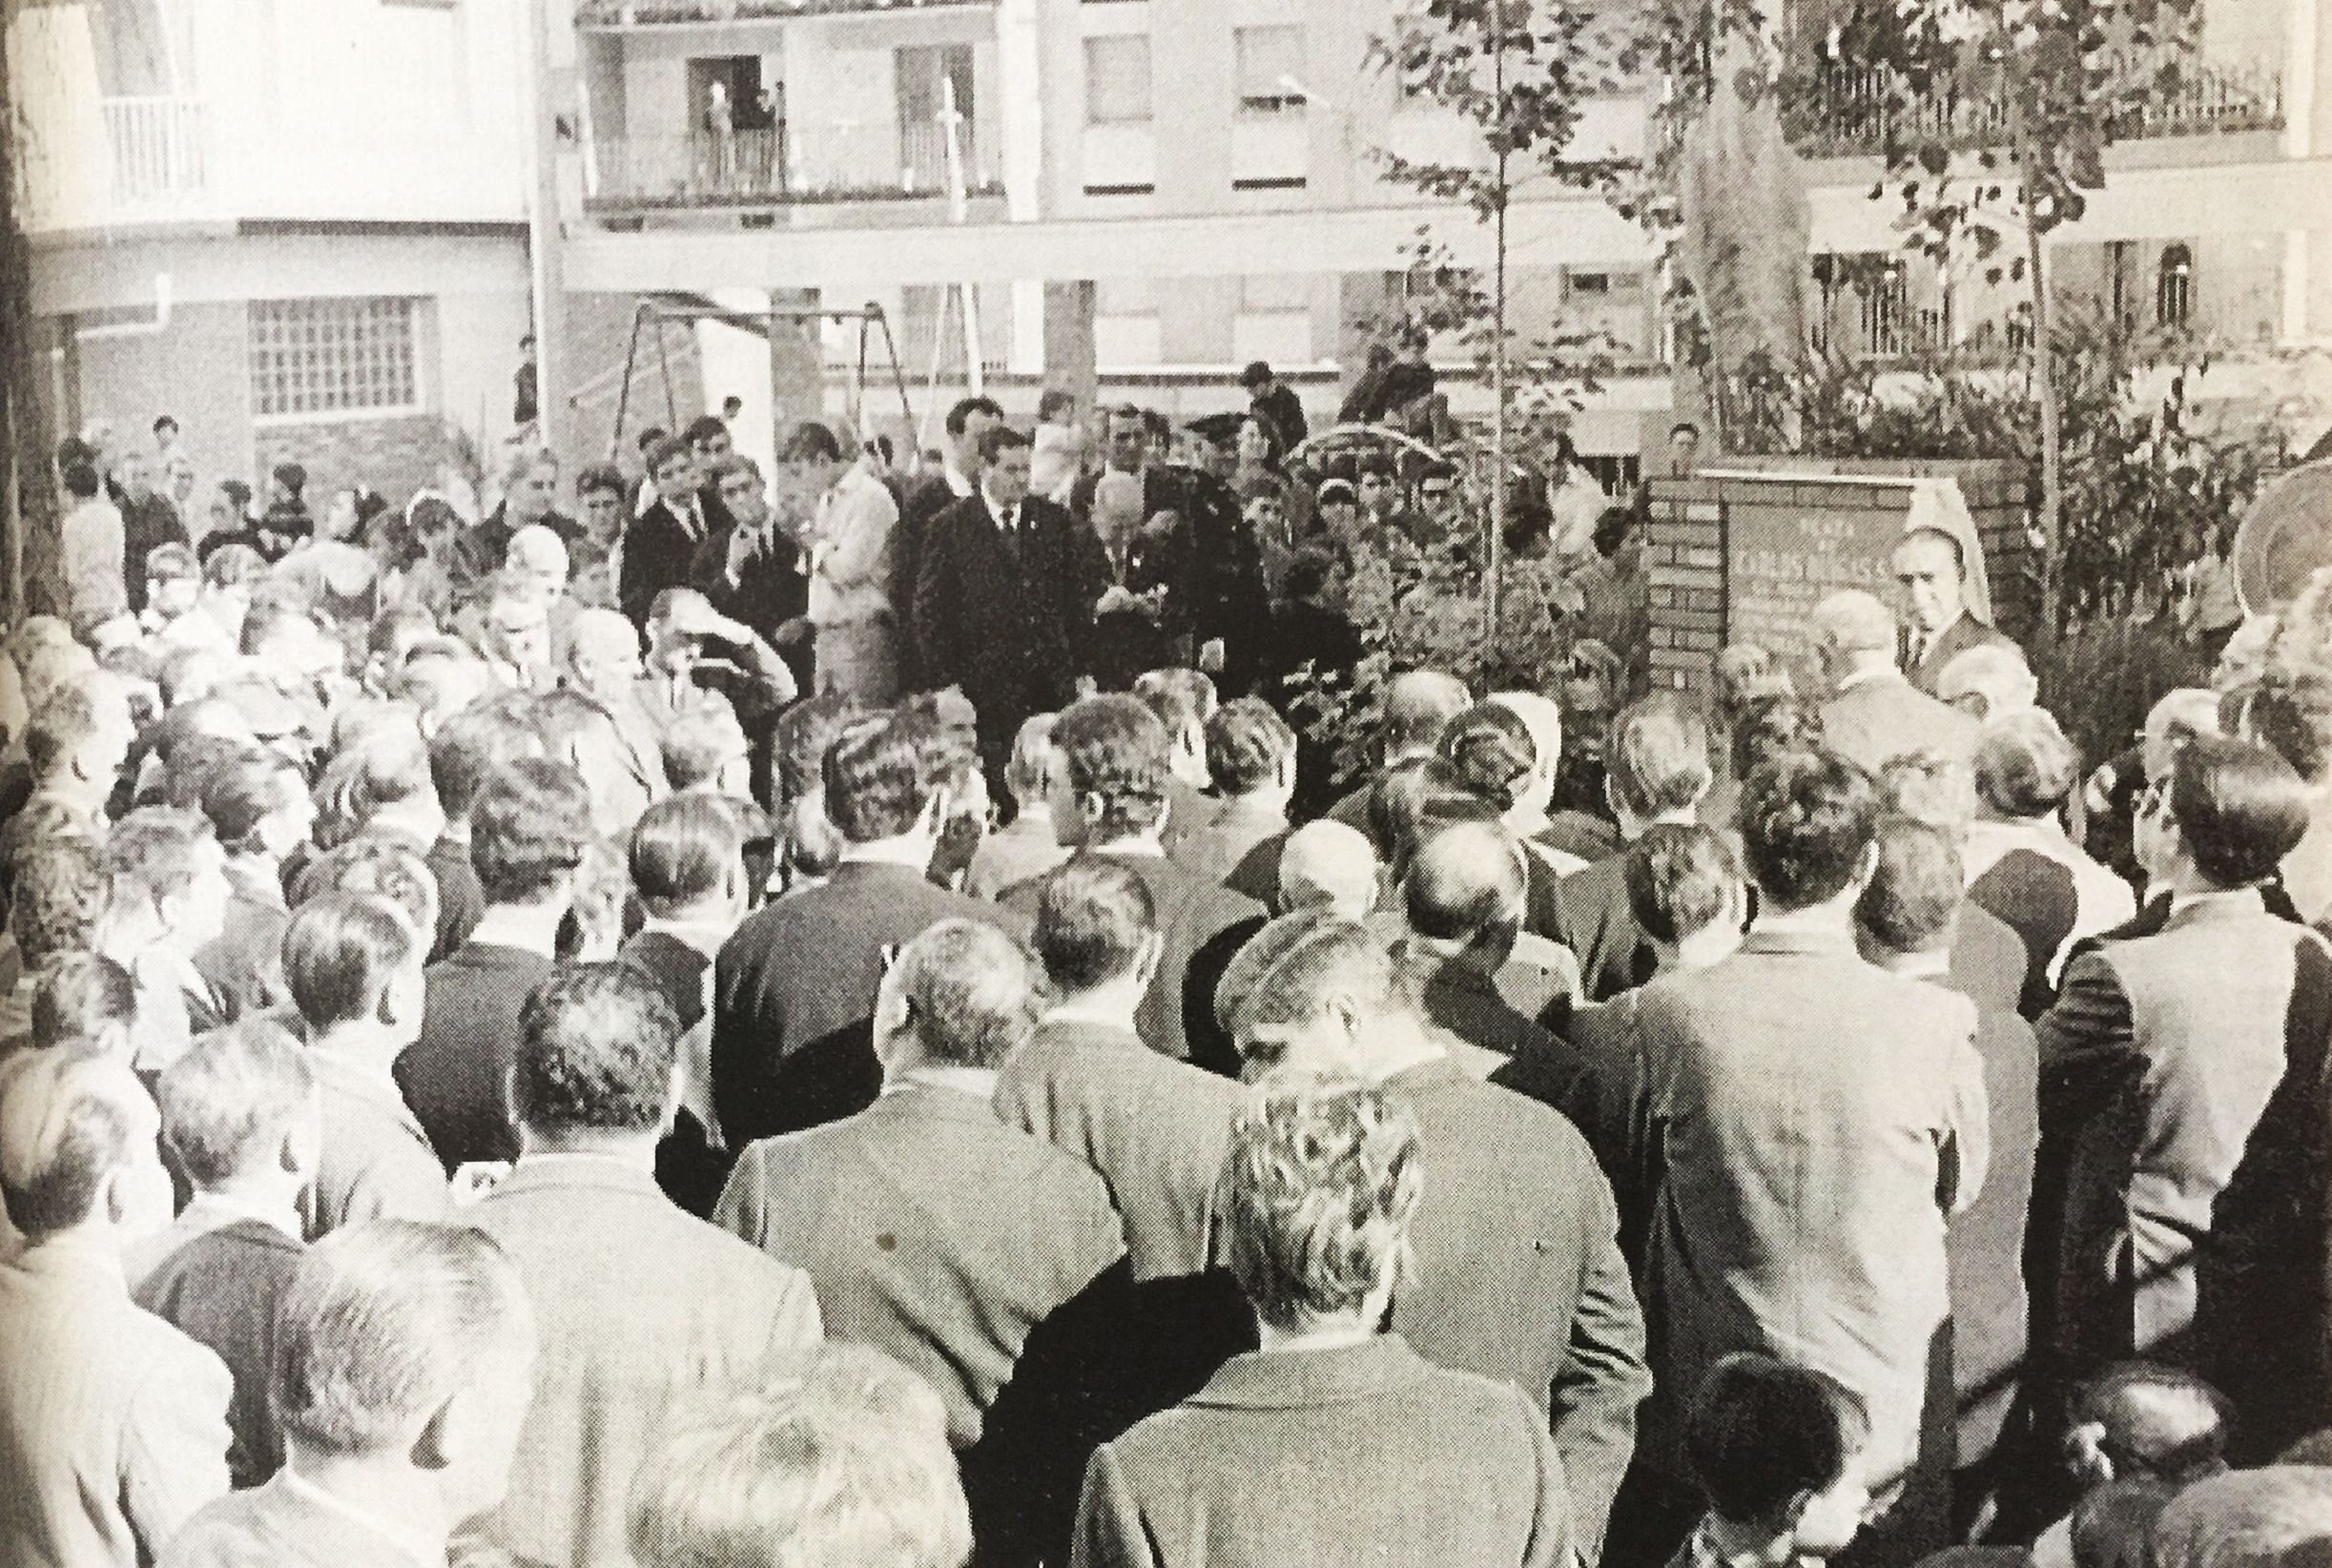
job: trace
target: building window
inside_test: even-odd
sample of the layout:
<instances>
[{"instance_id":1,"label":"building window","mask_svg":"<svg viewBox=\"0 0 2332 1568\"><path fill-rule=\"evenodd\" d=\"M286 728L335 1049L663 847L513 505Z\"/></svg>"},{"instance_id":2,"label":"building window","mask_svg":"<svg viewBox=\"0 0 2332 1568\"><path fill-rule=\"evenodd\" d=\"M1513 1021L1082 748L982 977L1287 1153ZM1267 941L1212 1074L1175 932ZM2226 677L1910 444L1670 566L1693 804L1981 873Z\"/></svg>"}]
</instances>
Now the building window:
<instances>
[{"instance_id":1,"label":"building window","mask_svg":"<svg viewBox=\"0 0 2332 1568\"><path fill-rule=\"evenodd\" d=\"M252 300L248 307L248 343L254 408L258 418L276 418L408 411L420 407L416 344L416 300L403 298Z\"/></svg>"},{"instance_id":2,"label":"building window","mask_svg":"<svg viewBox=\"0 0 2332 1568\"><path fill-rule=\"evenodd\" d=\"M1084 39L1086 123L1096 125L1146 122L1152 117L1150 40L1146 34L1110 34Z\"/></svg>"},{"instance_id":3,"label":"building window","mask_svg":"<svg viewBox=\"0 0 2332 1568\"><path fill-rule=\"evenodd\" d=\"M2168 328L2184 328L2191 320L2193 293L2193 262L2190 248L2182 243L2172 243L2163 249L2157 267L2156 293L2156 314L2157 325Z\"/></svg>"},{"instance_id":4,"label":"building window","mask_svg":"<svg viewBox=\"0 0 2332 1568\"><path fill-rule=\"evenodd\" d=\"M1305 85L1304 29L1298 25L1240 27L1234 32L1239 106L1242 113L1270 114L1302 108L1307 101Z\"/></svg>"},{"instance_id":5,"label":"building window","mask_svg":"<svg viewBox=\"0 0 2332 1568\"><path fill-rule=\"evenodd\" d=\"M1614 292L1612 275L1604 272L1568 272L1565 279L1566 292L1571 298L1599 300L1608 297Z\"/></svg>"}]
</instances>

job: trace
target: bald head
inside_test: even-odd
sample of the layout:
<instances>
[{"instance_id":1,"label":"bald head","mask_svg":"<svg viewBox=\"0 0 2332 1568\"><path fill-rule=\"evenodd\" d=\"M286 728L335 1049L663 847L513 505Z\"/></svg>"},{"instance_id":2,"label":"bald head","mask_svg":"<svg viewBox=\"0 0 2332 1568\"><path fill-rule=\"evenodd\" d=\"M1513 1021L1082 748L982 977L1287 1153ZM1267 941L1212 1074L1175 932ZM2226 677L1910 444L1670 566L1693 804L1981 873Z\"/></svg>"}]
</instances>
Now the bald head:
<instances>
[{"instance_id":1,"label":"bald head","mask_svg":"<svg viewBox=\"0 0 2332 1568\"><path fill-rule=\"evenodd\" d=\"M1896 635L1894 615L1879 598L1866 591L1849 589L1828 595L1816 606L1812 616L1815 629L1826 647L1850 658L1878 652L1892 659Z\"/></svg>"},{"instance_id":2,"label":"bald head","mask_svg":"<svg viewBox=\"0 0 2332 1568\"><path fill-rule=\"evenodd\" d=\"M1471 944L1487 938L1509 937L1518 929L1525 904L1527 872L1517 841L1501 825L1489 822L1473 822L1445 827L1427 839L1413 857L1401 888L1411 931L1430 941Z\"/></svg>"},{"instance_id":3,"label":"bald head","mask_svg":"<svg viewBox=\"0 0 2332 1568\"><path fill-rule=\"evenodd\" d=\"M569 662L578 684L597 696L622 689L641 673L640 634L629 620L614 610L592 609L577 612L570 629Z\"/></svg>"},{"instance_id":4,"label":"bald head","mask_svg":"<svg viewBox=\"0 0 2332 1568\"><path fill-rule=\"evenodd\" d=\"M1384 760L1388 767L1410 757L1434 755L1442 732L1451 719L1472 707L1472 698L1463 683L1451 674L1419 670L1396 675L1386 684L1384 698Z\"/></svg>"},{"instance_id":5,"label":"bald head","mask_svg":"<svg viewBox=\"0 0 2332 1568\"><path fill-rule=\"evenodd\" d=\"M1377 892L1378 859L1366 835L1343 823L1324 819L1305 825L1290 836L1283 847L1279 869L1282 908L1289 912L1326 908L1352 918L1364 918L1374 907Z\"/></svg>"},{"instance_id":6,"label":"bald head","mask_svg":"<svg viewBox=\"0 0 2332 1568\"><path fill-rule=\"evenodd\" d=\"M1997 720L2033 709L2037 696L2037 679L2017 649L1998 643L1985 643L1964 650L1950 660L1937 676L1936 694L1939 699L1984 720Z\"/></svg>"},{"instance_id":7,"label":"bald head","mask_svg":"<svg viewBox=\"0 0 2332 1568\"><path fill-rule=\"evenodd\" d=\"M2143 755L2149 781L2157 782L2169 778L2179 748L2196 737L2219 734L2220 699L2217 692L2201 688L2178 688L2163 695L2149 712L2143 729Z\"/></svg>"},{"instance_id":8,"label":"bald head","mask_svg":"<svg viewBox=\"0 0 2332 1568\"><path fill-rule=\"evenodd\" d=\"M540 588L557 589L565 585L569 564L568 553L561 537L547 525L530 524L514 531L506 551L506 565Z\"/></svg>"}]
</instances>

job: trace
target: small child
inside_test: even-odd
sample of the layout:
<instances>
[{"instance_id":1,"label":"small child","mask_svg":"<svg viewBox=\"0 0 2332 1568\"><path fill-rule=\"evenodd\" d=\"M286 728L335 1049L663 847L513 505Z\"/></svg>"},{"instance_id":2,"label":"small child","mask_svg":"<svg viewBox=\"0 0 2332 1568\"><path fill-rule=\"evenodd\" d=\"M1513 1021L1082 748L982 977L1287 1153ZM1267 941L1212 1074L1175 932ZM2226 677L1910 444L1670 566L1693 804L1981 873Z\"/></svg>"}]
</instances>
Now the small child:
<instances>
[{"instance_id":1,"label":"small child","mask_svg":"<svg viewBox=\"0 0 2332 1568\"><path fill-rule=\"evenodd\" d=\"M1829 1376L1758 1353L1741 1352L1722 1358L1704 1378L1686 1416L1684 1445L1688 1462L1710 1508L1669 1568L1722 1568L1731 1564L1788 1565L1820 1564L1847 1546L1862 1527L1872 1499L1862 1464L1868 1433L1868 1413L1857 1396Z\"/></svg>"}]
</instances>

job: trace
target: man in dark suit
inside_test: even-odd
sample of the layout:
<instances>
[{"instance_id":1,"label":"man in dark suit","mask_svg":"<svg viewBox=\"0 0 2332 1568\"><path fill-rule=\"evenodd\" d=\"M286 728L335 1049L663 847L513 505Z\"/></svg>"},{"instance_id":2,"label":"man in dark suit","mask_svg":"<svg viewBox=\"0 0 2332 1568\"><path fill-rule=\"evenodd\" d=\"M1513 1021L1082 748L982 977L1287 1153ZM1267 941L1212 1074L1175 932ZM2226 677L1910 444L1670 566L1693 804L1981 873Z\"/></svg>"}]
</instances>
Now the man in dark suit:
<instances>
[{"instance_id":1,"label":"man in dark suit","mask_svg":"<svg viewBox=\"0 0 2332 1568\"><path fill-rule=\"evenodd\" d=\"M1142 1037L1157 1049L1179 1059L1216 1059L1197 1046L1210 1038L1213 980L1229 958L1219 940L1228 930L1264 913L1252 900L1189 872L1167 857L1163 845L1171 768L1169 741L1164 726L1145 703L1129 695L1110 694L1080 700L1060 716L1050 737L1061 763L1050 778L1052 821L1061 839L1130 871L1145 882L1165 938L1165 953L1141 1008ZM1037 880L1005 892L1004 905L1033 916L1042 885Z\"/></svg>"},{"instance_id":2,"label":"man in dark suit","mask_svg":"<svg viewBox=\"0 0 2332 1568\"><path fill-rule=\"evenodd\" d=\"M826 753L824 812L846 842L841 862L825 884L790 894L748 918L720 949L715 964L711 1063L714 1107L730 1146L837 1120L866 1107L880 1090L881 1076L870 1037L877 983L897 948L940 919L959 917L1013 926L1001 910L931 883L926 871L976 766L969 754L955 755L925 719L897 712L860 721L844 732Z\"/></svg>"},{"instance_id":3,"label":"man in dark suit","mask_svg":"<svg viewBox=\"0 0 2332 1568\"><path fill-rule=\"evenodd\" d=\"M1441 734L1451 720L1473 706L1472 694L1457 677L1434 671L1411 671L1394 675L1386 683L1379 742L1379 762L1374 774L1337 801L1325 815L1370 836L1380 857L1389 855L1392 846L1379 836L1371 811L1380 781L1404 766L1438 756Z\"/></svg>"},{"instance_id":4,"label":"man in dark suit","mask_svg":"<svg viewBox=\"0 0 2332 1568\"><path fill-rule=\"evenodd\" d=\"M1932 751L1965 763L1971 761L1979 726L1974 719L1944 704L1911 683L1896 666L1896 625L1892 613L1873 594L1848 589L1825 598L1813 614L1820 653L1833 693L1820 708L1824 745L1876 774L1897 754Z\"/></svg>"},{"instance_id":5,"label":"man in dark suit","mask_svg":"<svg viewBox=\"0 0 2332 1568\"><path fill-rule=\"evenodd\" d=\"M1090 608L1083 593L1089 575L1080 562L1094 547L1090 535L1063 509L1029 493L1029 439L1000 424L981 437L979 489L930 518L919 544L910 622L924 681L934 687L957 686L976 709L980 753L992 795L1000 794L1015 737L1027 717L1066 706L1075 692L1076 654Z\"/></svg>"},{"instance_id":6,"label":"man in dark suit","mask_svg":"<svg viewBox=\"0 0 2332 1568\"><path fill-rule=\"evenodd\" d=\"M888 479L899 512L892 542L892 604L904 608L913 604L921 573L921 557L929 531L940 513L978 495L983 461L981 448L988 432L1004 425L1002 406L985 396L974 395L958 400L945 414L941 467L918 473L904 485ZM911 691L945 683L921 666L919 641L912 636L900 641L901 689Z\"/></svg>"},{"instance_id":7,"label":"man in dark suit","mask_svg":"<svg viewBox=\"0 0 2332 1568\"><path fill-rule=\"evenodd\" d=\"M1891 567L1909 610L1901 647L1901 664L1908 679L1922 691L1933 696L1943 671L1958 653L1990 643L2015 649L2014 642L1969 610L1966 605L1967 564L1962 543L1951 535L1930 527L1910 530L1893 552Z\"/></svg>"},{"instance_id":8,"label":"man in dark suit","mask_svg":"<svg viewBox=\"0 0 2332 1568\"><path fill-rule=\"evenodd\" d=\"M2110 940L2073 959L2055 1004L2039 1021L2045 1160L2065 1192L2055 1220L2053 1338L2070 1372L2135 1355L2176 1361L2216 1381L2252 1421L2288 1433L2296 1422L2321 1426L2324 1397L2324 1170L2301 1116L2264 1120L2288 1082L2316 1096L2332 1016L2332 952L2317 935L2267 912L2259 889L2306 831L2311 793L2290 766L2262 747L2199 736L2179 751L2167 789L2150 790L2136 825L2140 862L2170 895L2166 919L2153 934ZM2286 1182L2260 1180L2274 1166Z\"/></svg>"},{"instance_id":9,"label":"man in dark suit","mask_svg":"<svg viewBox=\"0 0 2332 1568\"><path fill-rule=\"evenodd\" d=\"M1556 1044L1546 1029L1501 994L1501 976L1515 960L1532 973L1552 969L1556 979L1530 986L1533 1010L1565 1014L1578 983L1576 959L1568 949L1521 929L1527 902L1527 850L1498 823L1465 822L1440 827L1414 851L1400 887L1400 904L1407 929L1395 948L1402 969L1433 1022L1468 1045L1506 1059L1549 1053ZM1537 993L1558 989L1561 1005L1541 1007Z\"/></svg>"},{"instance_id":10,"label":"man in dark suit","mask_svg":"<svg viewBox=\"0 0 2332 1568\"><path fill-rule=\"evenodd\" d=\"M1071 511L1091 529L1096 496L1105 472L1136 477L1142 485L1141 518L1145 522L1167 512L1181 518L1188 544L1185 581L1171 588L1181 596L1195 645L1197 667L1213 675L1226 695L1243 694L1251 688L1262 656L1269 647L1269 600L1256 544L1244 526L1236 497L1226 485L1195 469L1151 462L1145 415L1137 408L1125 404L1107 411L1104 448L1105 469L1083 475L1071 492Z\"/></svg>"},{"instance_id":11,"label":"man in dark suit","mask_svg":"<svg viewBox=\"0 0 2332 1568\"><path fill-rule=\"evenodd\" d=\"M588 790L570 765L527 757L487 782L471 814L471 856L487 905L467 941L426 972L426 1007L420 1037L396 1063L396 1080L449 1174L473 1162L506 1162L517 1157L518 1140L505 1103L505 1083L518 1038L520 1013L530 992L552 971L558 931L571 902L575 873L593 836Z\"/></svg>"},{"instance_id":12,"label":"man in dark suit","mask_svg":"<svg viewBox=\"0 0 2332 1568\"><path fill-rule=\"evenodd\" d=\"M1294 915L1273 921L1247 946L1225 976L1219 1001L1250 1079L1278 1068L1352 1075L1397 1094L1411 1105L1433 1164L1409 1236L1415 1268L1393 1298L1390 1326L1437 1364L1512 1383L1549 1412L1575 1505L1576 1536L1583 1557L1596 1558L1613 1500L1634 1447L1636 1408L1651 1388L1644 1361L1644 1322L1618 1245L1612 1192L1577 1128L1543 1105L1469 1076L1415 1007L1392 958L1364 925L1331 915Z\"/></svg>"},{"instance_id":13,"label":"man in dark suit","mask_svg":"<svg viewBox=\"0 0 2332 1568\"><path fill-rule=\"evenodd\" d=\"M671 1206L650 1175L659 1130L672 1113L679 1024L650 976L624 962L569 966L545 984L526 1005L508 1083L522 1145L516 1167L468 1211L465 1222L501 1244L536 1306L541 1354L507 1493L488 1535L521 1561L573 1564L624 1560L624 1513L609 1501L623 1492L670 1410L700 1393L753 1386L775 1359L816 1346L823 1336L810 1279Z\"/></svg>"},{"instance_id":14,"label":"man in dark suit","mask_svg":"<svg viewBox=\"0 0 2332 1568\"><path fill-rule=\"evenodd\" d=\"M1102 1178L1076 1159L997 1117L996 1071L1028 1038L1040 998L1032 964L1016 941L985 920L950 917L909 939L882 978L872 1033L884 1088L876 1104L838 1123L755 1143L743 1153L715 1220L811 1276L832 1333L885 1351L925 1378L947 1403L949 1438L963 1458L977 1537L1012 1561L1006 1543L1063 1533L1091 1434L1075 1419L1022 1421L1003 1401L1023 1402L1054 1374L1047 1342L1065 1323L1126 1289L1124 1232ZM1083 1397L1097 1403L1109 1369L1090 1364L1077 1370Z\"/></svg>"},{"instance_id":15,"label":"man in dark suit","mask_svg":"<svg viewBox=\"0 0 2332 1568\"><path fill-rule=\"evenodd\" d=\"M1991 1466L2004 1425L2017 1395L2028 1347L2029 1307L2022 1272L2037 1137L2037 1053L2031 1027L2011 1009L1979 1004L1974 1044L1983 1065L1990 1154L1981 1187L1946 1228L1951 1319L1951 1361L1956 1398L1954 1525L1971 1523L2000 1480ZM1954 920L1967 906L1963 868L1957 847L1946 830L1894 815L1880 824L1878 866L1855 906L1858 939L1867 958L1894 974L1958 990L1949 971Z\"/></svg>"},{"instance_id":16,"label":"man in dark suit","mask_svg":"<svg viewBox=\"0 0 2332 1568\"><path fill-rule=\"evenodd\" d=\"M756 636L785 650L798 689L812 690L808 653L800 622L807 610L808 576L798 543L780 524L770 505L763 476L752 459L732 452L716 460L712 490L728 521L712 528L698 545L691 567L691 579L719 613L750 629Z\"/></svg>"},{"instance_id":17,"label":"man in dark suit","mask_svg":"<svg viewBox=\"0 0 2332 1568\"><path fill-rule=\"evenodd\" d=\"M645 458L658 499L631 523L624 536L617 591L619 609L644 629L659 594L669 588L689 586L699 549L706 540L722 531L729 520L714 513L718 503L709 504L699 490L695 455L687 442L668 436L649 447Z\"/></svg>"}]
</instances>

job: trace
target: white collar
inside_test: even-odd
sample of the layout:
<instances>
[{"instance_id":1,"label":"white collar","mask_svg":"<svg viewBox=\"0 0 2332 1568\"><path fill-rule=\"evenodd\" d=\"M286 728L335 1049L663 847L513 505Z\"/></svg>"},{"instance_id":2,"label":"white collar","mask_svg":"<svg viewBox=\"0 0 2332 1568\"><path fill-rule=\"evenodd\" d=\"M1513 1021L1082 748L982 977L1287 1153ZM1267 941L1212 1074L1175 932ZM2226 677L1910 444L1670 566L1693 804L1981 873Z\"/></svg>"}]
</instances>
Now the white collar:
<instances>
[{"instance_id":1,"label":"white collar","mask_svg":"<svg viewBox=\"0 0 2332 1568\"><path fill-rule=\"evenodd\" d=\"M255 1203L232 1194L196 1190L178 1218L181 1227L206 1232L244 1221L262 1224L296 1241L302 1239L303 1228L297 1207L290 1205L277 1206Z\"/></svg>"},{"instance_id":2,"label":"white collar","mask_svg":"<svg viewBox=\"0 0 2332 1568\"><path fill-rule=\"evenodd\" d=\"M2260 889L2255 886L2214 890L2197 893L2173 894L2168 914L2174 919L2187 910L2219 903L2239 901L2245 905L2248 912L2263 912L2263 898Z\"/></svg>"},{"instance_id":3,"label":"white collar","mask_svg":"<svg viewBox=\"0 0 2332 1568\"><path fill-rule=\"evenodd\" d=\"M677 919L648 915L642 927L642 933L665 935L705 956L712 957L735 930L735 923L713 918Z\"/></svg>"},{"instance_id":4,"label":"white collar","mask_svg":"<svg viewBox=\"0 0 2332 1568\"><path fill-rule=\"evenodd\" d=\"M502 906L488 905L467 940L471 943L521 949L547 959L555 958L555 939L547 944L538 933L527 928L527 919Z\"/></svg>"},{"instance_id":5,"label":"white collar","mask_svg":"<svg viewBox=\"0 0 2332 1568\"><path fill-rule=\"evenodd\" d=\"M416 1532L409 1531L352 1504L299 1475L289 1464L279 1473L279 1483L286 1489L313 1506L335 1513L382 1537L423 1568L444 1568L448 1559L445 1547Z\"/></svg>"},{"instance_id":6,"label":"white collar","mask_svg":"<svg viewBox=\"0 0 2332 1568\"><path fill-rule=\"evenodd\" d=\"M984 1103L992 1101L996 1091L998 1075L994 1070L927 1063L908 1069L885 1081L882 1092L885 1096L918 1088L969 1095Z\"/></svg>"},{"instance_id":7,"label":"white collar","mask_svg":"<svg viewBox=\"0 0 2332 1568\"><path fill-rule=\"evenodd\" d=\"M972 495L978 488L974 482L960 471L951 457L943 464L943 478L952 492L960 499Z\"/></svg>"},{"instance_id":8,"label":"white collar","mask_svg":"<svg viewBox=\"0 0 2332 1568\"><path fill-rule=\"evenodd\" d=\"M1080 998L1072 998L1055 1005L1041 1017L1040 1027L1056 1023L1088 1025L1129 1034L1138 1034L1133 1014L1125 1010L1098 1006Z\"/></svg>"},{"instance_id":9,"label":"white collar","mask_svg":"<svg viewBox=\"0 0 2332 1568\"><path fill-rule=\"evenodd\" d=\"M933 849L918 842L911 844L894 840L851 845L840 856L839 864L869 864L900 867L920 875L927 872Z\"/></svg>"},{"instance_id":10,"label":"white collar","mask_svg":"<svg viewBox=\"0 0 2332 1568\"><path fill-rule=\"evenodd\" d=\"M1833 694L1841 694L1866 685L1886 682L1902 682L1908 679L1899 669L1892 666L1874 666L1853 671L1839 679L1833 685Z\"/></svg>"}]
</instances>

